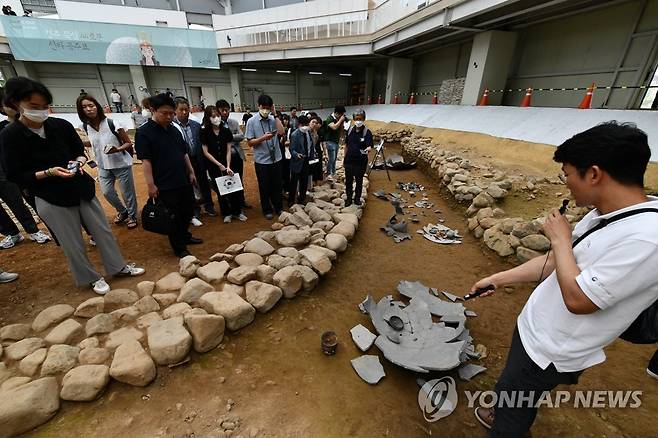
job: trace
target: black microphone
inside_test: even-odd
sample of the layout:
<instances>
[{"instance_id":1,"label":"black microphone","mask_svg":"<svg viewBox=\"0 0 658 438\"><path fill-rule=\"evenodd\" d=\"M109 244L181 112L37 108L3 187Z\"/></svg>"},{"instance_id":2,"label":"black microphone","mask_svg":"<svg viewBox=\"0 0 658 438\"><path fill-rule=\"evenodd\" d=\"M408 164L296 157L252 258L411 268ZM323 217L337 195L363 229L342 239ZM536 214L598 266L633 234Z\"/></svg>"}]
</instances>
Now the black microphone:
<instances>
[{"instance_id":1,"label":"black microphone","mask_svg":"<svg viewBox=\"0 0 658 438\"><path fill-rule=\"evenodd\" d=\"M464 296L463 299L465 301L474 298L478 297L484 293L493 290L495 290L495 286L493 284L489 284L489 285L476 289L475 291Z\"/></svg>"},{"instance_id":2,"label":"black microphone","mask_svg":"<svg viewBox=\"0 0 658 438\"><path fill-rule=\"evenodd\" d=\"M562 215L564 215L566 211L566 209L570 201L568 200L570 199L565 199L562 201L562 205L559 209L559 213Z\"/></svg>"}]
</instances>

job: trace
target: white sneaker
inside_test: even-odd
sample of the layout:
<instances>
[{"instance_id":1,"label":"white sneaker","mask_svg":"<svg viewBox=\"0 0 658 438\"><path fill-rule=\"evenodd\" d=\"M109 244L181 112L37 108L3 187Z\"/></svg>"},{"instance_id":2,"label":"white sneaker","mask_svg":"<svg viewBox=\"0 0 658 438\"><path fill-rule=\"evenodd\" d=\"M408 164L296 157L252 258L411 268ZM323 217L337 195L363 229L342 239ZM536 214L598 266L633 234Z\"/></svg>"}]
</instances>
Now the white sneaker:
<instances>
[{"instance_id":1,"label":"white sneaker","mask_svg":"<svg viewBox=\"0 0 658 438\"><path fill-rule=\"evenodd\" d=\"M94 239L92 238L90 238L89 243L90 246L96 247L97 245Z\"/></svg>"},{"instance_id":2,"label":"white sneaker","mask_svg":"<svg viewBox=\"0 0 658 438\"><path fill-rule=\"evenodd\" d=\"M118 272L115 276L137 276L141 275L145 273L145 269L140 267L136 267L134 263L130 263L125 266L122 270Z\"/></svg>"},{"instance_id":3,"label":"white sneaker","mask_svg":"<svg viewBox=\"0 0 658 438\"><path fill-rule=\"evenodd\" d=\"M0 283L8 283L16 280L19 276L17 273L13 273L4 271L0 271Z\"/></svg>"},{"instance_id":4,"label":"white sneaker","mask_svg":"<svg viewBox=\"0 0 658 438\"><path fill-rule=\"evenodd\" d=\"M51 240L50 236L43 232L43 231L40 230L35 233L33 233L29 234L29 238L34 241L40 244L43 244L48 242Z\"/></svg>"},{"instance_id":5,"label":"white sneaker","mask_svg":"<svg viewBox=\"0 0 658 438\"><path fill-rule=\"evenodd\" d=\"M110 287L105 280L101 277L100 279L95 282L91 284L93 290L96 294L103 295L107 294L110 290Z\"/></svg>"},{"instance_id":6,"label":"white sneaker","mask_svg":"<svg viewBox=\"0 0 658 438\"><path fill-rule=\"evenodd\" d=\"M0 249L8 249L13 247L18 243L24 241L24 236L20 233L16 235L9 235L5 237L1 242L0 240Z\"/></svg>"},{"instance_id":7,"label":"white sneaker","mask_svg":"<svg viewBox=\"0 0 658 438\"><path fill-rule=\"evenodd\" d=\"M247 217L244 213L239 213L241 214L235 217L242 222L248 221L246 220L248 219Z\"/></svg>"},{"instance_id":8,"label":"white sneaker","mask_svg":"<svg viewBox=\"0 0 658 438\"><path fill-rule=\"evenodd\" d=\"M231 223L232 221L232 217L230 216L225 216L223 220L224 223Z\"/></svg>"},{"instance_id":9,"label":"white sneaker","mask_svg":"<svg viewBox=\"0 0 658 438\"><path fill-rule=\"evenodd\" d=\"M191 224L196 227L199 227L203 225L203 224L198 218L194 217L191 220Z\"/></svg>"}]
</instances>

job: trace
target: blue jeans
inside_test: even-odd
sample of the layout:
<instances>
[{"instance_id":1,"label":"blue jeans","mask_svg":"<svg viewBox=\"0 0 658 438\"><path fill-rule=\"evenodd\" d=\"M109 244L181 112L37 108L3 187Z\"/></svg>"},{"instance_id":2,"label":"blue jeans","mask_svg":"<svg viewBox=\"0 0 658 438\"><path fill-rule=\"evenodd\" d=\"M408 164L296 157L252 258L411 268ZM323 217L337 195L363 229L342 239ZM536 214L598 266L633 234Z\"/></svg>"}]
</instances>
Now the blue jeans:
<instances>
[{"instance_id":1,"label":"blue jeans","mask_svg":"<svg viewBox=\"0 0 658 438\"><path fill-rule=\"evenodd\" d=\"M326 146L328 156L327 169L327 175L334 175L336 170L336 162L337 154L339 147L338 143L327 141Z\"/></svg>"},{"instance_id":2,"label":"blue jeans","mask_svg":"<svg viewBox=\"0 0 658 438\"><path fill-rule=\"evenodd\" d=\"M137 220L137 201L132 171L132 167L124 167L113 169L99 169L99 178L101 190L107 201L116 209L118 213L123 214L127 213L129 218ZM119 181L119 185L125 206L120 199L115 188L115 181Z\"/></svg>"}]
</instances>

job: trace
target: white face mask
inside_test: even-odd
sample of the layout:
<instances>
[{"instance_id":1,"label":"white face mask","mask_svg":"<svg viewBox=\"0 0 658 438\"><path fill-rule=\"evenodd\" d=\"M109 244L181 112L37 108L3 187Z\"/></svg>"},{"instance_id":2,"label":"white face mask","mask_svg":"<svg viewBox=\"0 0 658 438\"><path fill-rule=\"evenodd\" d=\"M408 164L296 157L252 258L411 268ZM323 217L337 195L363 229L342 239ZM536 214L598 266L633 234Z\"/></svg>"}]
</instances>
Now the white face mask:
<instances>
[{"instance_id":1,"label":"white face mask","mask_svg":"<svg viewBox=\"0 0 658 438\"><path fill-rule=\"evenodd\" d=\"M259 112L260 116L264 118L268 118L271 112L270 110L266 109L260 109Z\"/></svg>"},{"instance_id":2,"label":"white face mask","mask_svg":"<svg viewBox=\"0 0 658 438\"><path fill-rule=\"evenodd\" d=\"M151 111L147 109L143 109L142 112L142 116L149 118L153 115L152 114Z\"/></svg>"},{"instance_id":3,"label":"white face mask","mask_svg":"<svg viewBox=\"0 0 658 438\"><path fill-rule=\"evenodd\" d=\"M36 123L42 123L49 118L49 110L38 110L28 109L21 107L23 111L23 115L30 120Z\"/></svg>"},{"instance_id":4,"label":"white face mask","mask_svg":"<svg viewBox=\"0 0 658 438\"><path fill-rule=\"evenodd\" d=\"M310 129L310 127L308 126L301 126L299 129L303 132L305 133L309 131Z\"/></svg>"},{"instance_id":5,"label":"white face mask","mask_svg":"<svg viewBox=\"0 0 658 438\"><path fill-rule=\"evenodd\" d=\"M356 121L354 122L356 127L359 128L363 126L364 125L364 121Z\"/></svg>"},{"instance_id":6,"label":"white face mask","mask_svg":"<svg viewBox=\"0 0 658 438\"><path fill-rule=\"evenodd\" d=\"M219 117L211 117L210 119L211 123L215 126L219 126L221 123L221 118Z\"/></svg>"}]
</instances>

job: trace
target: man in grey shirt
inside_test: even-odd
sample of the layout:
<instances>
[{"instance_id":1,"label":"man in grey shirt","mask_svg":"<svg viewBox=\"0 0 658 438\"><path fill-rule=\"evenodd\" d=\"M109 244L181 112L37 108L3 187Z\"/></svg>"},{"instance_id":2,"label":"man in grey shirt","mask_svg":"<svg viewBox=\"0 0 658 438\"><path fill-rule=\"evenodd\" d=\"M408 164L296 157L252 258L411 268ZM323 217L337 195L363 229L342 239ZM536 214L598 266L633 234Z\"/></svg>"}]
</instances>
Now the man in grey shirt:
<instances>
[{"instance_id":1,"label":"man in grey shirt","mask_svg":"<svg viewBox=\"0 0 658 438\"><path fill-rule=\"evenodd\" d=\"M216 102L216 107L219 112L224 126L228 128L233 135L232 151L231 156L231 168L234 172L239 174L244 188L245 186L243 174L245 154L241 146L241 143L244 139L244 135L241 130L238 121L229 118L230 110L230 105L225 99L221 99ZM246 202L244 189L240 194L243 208L253 208L248 204Z\"/></svg>"},{"instance_id":2,"label":"man in grey shirt","mask_svg":"<svg viewBox=\"0 0 658 438\"><path fill-rule=\"evenodd\" d=\"M258 97L259 113L247 121L246 128L246 136L249 146L253 148L255 167L259 188L261 206L264 216L268 219L272 219L274 213L278 215L283 211L282 192L282 167L281 163L282 157L277 135L284 135L283 124L270 113L273 106L273 99L267 95L262 95Z\"/></svg>"}]
</instances>

